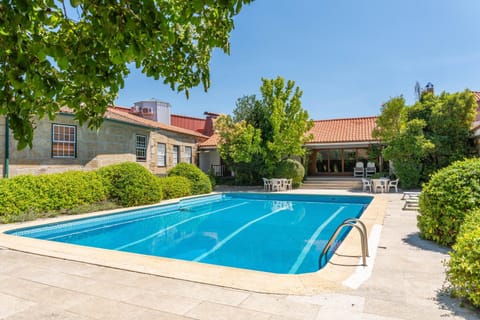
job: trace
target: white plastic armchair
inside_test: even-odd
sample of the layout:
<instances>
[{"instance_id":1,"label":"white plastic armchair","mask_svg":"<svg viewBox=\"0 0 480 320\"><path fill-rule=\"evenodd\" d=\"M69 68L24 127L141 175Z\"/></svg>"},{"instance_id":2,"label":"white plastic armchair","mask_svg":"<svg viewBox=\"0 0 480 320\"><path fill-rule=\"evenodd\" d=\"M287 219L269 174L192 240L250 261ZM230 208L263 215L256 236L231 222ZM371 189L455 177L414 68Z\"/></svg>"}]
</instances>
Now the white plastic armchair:
<instances>
[{"instance_id":1,"label":"white plastic armchair","mask_svg":"<svg viewBox=\"0 0 480 320\"><path fill-rule=\"evenodd\" d=\"M376 167L374 162L368 162L367 165L365 172L365 175L368 177L374 175L376 172Z\"/></svg>"},{"instance_id":2,"label":"white plastic armchair","mask_svg":"<svg viewBox=\"0 0 480 320\"><path fill-rule=\"evenodd\" d=\"M365 178L362 178L362 189L364 192L368 190L370 192L372 192L372 184L370 180Z\"/></svg>"},{"instance_id":3,"label":"white plastic armchair","mask_svg":"<svg viewBox=\"0 0 480 320\"><path fill-rule=\"evenodd\" d=\"M360 162L360 161L356 163L354 170L354 177L364 177L364 166L363 162Z\"/></svg>"},{"instance_id":4,"label":"white plastic armchair","mask_svg":"<svg viewBox=\"0 0 480 320\"><path fill-rule=\"evenodd\" d=\"M391 188L395 189L395 192L398 192L398 188L399 178L395 179L397 180L393 180L389 182L388 186L388 190L389 192Z\"/></svg>"}]
</instances>

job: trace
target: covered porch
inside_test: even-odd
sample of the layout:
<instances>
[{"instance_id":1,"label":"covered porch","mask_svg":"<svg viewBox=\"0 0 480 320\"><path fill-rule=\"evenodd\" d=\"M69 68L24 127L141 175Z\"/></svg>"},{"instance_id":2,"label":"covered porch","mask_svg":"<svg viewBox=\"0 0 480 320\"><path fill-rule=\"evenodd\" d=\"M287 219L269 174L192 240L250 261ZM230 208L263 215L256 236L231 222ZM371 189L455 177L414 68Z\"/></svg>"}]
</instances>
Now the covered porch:
<instances>
[{"instance_id":1,"label":"covered porch","mask_svg":"<svg viewBox=\"0 0 480 320\"><path fill-rule=\"evenodd\" d=\"M368 162L373 162L375 165L375 172L379 172L383 171L383 160L381 156L380 147L378 144L358 144L354 145L342 144L323 145L309 146L309 158L307 172L307 176L326 176L353 177L355 168L357 163L361 162L366 169Z\"/></svg>"}]
</instances>

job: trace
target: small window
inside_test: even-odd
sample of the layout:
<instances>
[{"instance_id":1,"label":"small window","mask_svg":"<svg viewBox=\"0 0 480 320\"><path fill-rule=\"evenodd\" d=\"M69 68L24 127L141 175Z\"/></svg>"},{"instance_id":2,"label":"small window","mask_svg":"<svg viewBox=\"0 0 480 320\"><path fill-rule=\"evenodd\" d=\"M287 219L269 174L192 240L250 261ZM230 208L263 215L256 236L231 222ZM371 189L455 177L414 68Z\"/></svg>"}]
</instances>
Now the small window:
<instances>
[{"instance_id":1,"label":"small window","mask_svg":"<svg viewBox=\"0 0 480 320\"><path fill-rule=\"evenodd\" d=\"M192 163L192 147L188 146L186 146L185 149L184 161L188 163Z\"/></svg>"},{"instance_id":2,"label":"small window","mask_svg":"<svg viewBox=\"0 0 480 320\"><path fill-rule=\"evenodd\" d=\"M76 126L68 125L52 124L52 158L76 158Z\"/></svg>"},{"instance_id":3,"label":"small window","mask_svg":"<svg viewBox=\"0 0 480 320\"><path fill-rule=\"evenodd\" d=\"M136 135L136 160L139 161L146 161L147 138L146 136L140 135Z\"/></svg>"},{"instance_id":4,"label":"small window","mask_svg":"<svg viewBox=\"0 0 480 320\"><path fill-rule=\"evenodd\" d=\"M163 143L158 143L157 146L157 166L161 167L165 167L166 165L166 145Z\"/></svg>"},{"instance_id":5,"label":"small window","mask_svg":"<svg viewBox=\"0 0 480 320\"><path fill-rule=\"evenodd\" d=\"M172 165L175 166L178 164L180 157L179 155L180 151L179 146L175 145L173 147L173 161Z\"/></svg>"}]
</instances>

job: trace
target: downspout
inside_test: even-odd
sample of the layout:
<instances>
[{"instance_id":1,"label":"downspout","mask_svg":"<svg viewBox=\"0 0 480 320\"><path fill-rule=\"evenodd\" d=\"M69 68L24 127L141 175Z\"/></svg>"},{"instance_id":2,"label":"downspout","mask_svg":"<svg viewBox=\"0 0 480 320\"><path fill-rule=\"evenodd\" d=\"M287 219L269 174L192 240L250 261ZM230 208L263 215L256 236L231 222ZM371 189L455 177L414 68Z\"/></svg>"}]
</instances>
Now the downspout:
<instances>
[{"instance_id":1,"label":"downspout","mask_svg":"<svg viewBox=\"0 0 480 320\"><path fill-rule=\"evenodd\" d=\"M8 178L9 172L9 117L8 114L5 118L5 152L4 169L3 176L4 178Z\"/></svg>"}]
</instances>

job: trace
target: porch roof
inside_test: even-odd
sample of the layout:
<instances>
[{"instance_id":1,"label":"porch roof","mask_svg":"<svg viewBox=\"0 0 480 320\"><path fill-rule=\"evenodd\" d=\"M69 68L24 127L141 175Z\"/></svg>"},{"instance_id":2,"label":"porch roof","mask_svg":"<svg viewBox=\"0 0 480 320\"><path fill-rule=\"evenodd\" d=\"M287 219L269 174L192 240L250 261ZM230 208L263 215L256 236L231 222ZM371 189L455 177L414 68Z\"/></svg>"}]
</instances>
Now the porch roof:
<instances>
[{"instance_id":1,"label":"porch roof","mask_svg":"<svg viewBox=\"0 0 480 320\"><path fill-rule=\"evenodd\" d=\"M353 143L365 144L378 142L378 140L372 137L372 132L376 124L376 116L371 117L349 118L342 119L322 120L314 121L314 127L306 135L313 134L313 139L305 143L306 146L330 144L334 145L345 144L350 145ZM216 133L207 140L199 144L200 148L214 148L218 145L219 137L217 133Z\"/></svg>"},{"instance_id":2,"label":"porch roof","mask_svg":"<svg viewBox=\"0 0 480 320\"><path fill-rule=\"evenodd\" d=\"M340 119L322 120L314 121L314 126L307 134L313 134L313 139L306 143L306 145L313 144L340 143L365 142L378 142L378 140L372 137L372 132L376 125L377 116L373 116L369 117L347 118Z\"/></svg>"}]
</instances>

